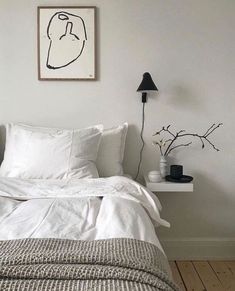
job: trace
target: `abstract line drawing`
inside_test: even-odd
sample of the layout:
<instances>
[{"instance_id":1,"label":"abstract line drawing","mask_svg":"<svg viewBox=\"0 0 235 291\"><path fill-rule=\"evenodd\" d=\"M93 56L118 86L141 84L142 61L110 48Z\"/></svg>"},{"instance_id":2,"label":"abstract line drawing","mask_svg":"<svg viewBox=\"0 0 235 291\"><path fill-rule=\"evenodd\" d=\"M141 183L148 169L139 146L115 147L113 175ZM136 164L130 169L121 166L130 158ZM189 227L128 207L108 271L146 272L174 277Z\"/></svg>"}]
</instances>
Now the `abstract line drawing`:
<instances>
[{"instance_id":1,"label":"abstract line drawing","mask_svg":"<svg viewBox=\"0 0 235 291\"><path fill-rule=\"evenodd\" d=\"M96 50L97 36L96 38L97 30L96 21L97 9L95 6L39 6L37 9L37 17L38 27L37 31L38 37L38 79L42 81L79 80L97 80L97 71L96 67L97 63L97 54Z\"/></svg>"},{"instance_id":2,"label":"abstract line drawing","mask_svg":"<svg viewBox=\"0 0 235 291\"><path fill-rule=\"evenodd\" d=\"M80 16L63 11L59 11L61 12L57 12L51 17L47 27L47 37L49 38L50 42L48 50L47 55L46 65L48 69L57 70L68 66L77 60L82 54L84 50L85 44L87 40L87 35L85 23L83 19Z\"/></svg>"}]
</instances>

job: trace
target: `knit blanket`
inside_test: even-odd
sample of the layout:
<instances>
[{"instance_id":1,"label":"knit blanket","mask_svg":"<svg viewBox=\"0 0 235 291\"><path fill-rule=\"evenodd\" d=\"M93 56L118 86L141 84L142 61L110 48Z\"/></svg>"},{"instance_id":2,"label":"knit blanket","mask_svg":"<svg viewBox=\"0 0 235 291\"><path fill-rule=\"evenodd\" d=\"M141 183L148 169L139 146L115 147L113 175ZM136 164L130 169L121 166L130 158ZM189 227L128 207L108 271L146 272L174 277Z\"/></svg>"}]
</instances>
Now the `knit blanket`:
<instances>
[{"instance_id":1,"label":"knit blanket","mask_svg":"<svg viewBox=\"0 0 235 291\"><path fill-rule=\"evenodd\" d=\"M53 239L29 239L0 241L0 291L7 291L21 290L26 291L86 291L91 290L104 291L111 291L115 290L122 291L129 291L139 290L144 291L163 290L174 291L179 290L175 284L171 281L169 274L169 266L165 256L155 245L145 242L133 239L112 239L92 241L84 241Z\"/></svg>"}]
</instances>

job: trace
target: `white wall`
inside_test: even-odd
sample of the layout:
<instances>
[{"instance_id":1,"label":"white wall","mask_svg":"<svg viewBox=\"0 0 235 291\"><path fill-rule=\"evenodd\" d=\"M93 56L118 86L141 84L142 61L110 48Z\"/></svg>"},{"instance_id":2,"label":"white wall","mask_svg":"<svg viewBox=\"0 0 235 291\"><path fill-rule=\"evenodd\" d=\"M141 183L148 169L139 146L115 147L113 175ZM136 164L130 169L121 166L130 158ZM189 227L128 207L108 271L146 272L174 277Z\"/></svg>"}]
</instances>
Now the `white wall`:
<instances>
[{"instance_id":1,"label":"white wall","mask_svg":"<svg viewBox=\"0 0 235 291\"><path fill-rule=\"evenodd\" d=\"M144 172L158 167L159 155L151 144L151 135L164 125L172 124L176 128L202 132L214 122L223 122L224 126L215 133L212 139L221 150L218 154L209 147L202 151L199 143L192 147L179 150L174 157L176 162L184 165L185 172L195 177L195 190L193 194L158 194L164 207L163 216L171 222L172 229L159 229L159 236L168 243L173 239L179 243L183 241L206 240L232 242L235 236L235 149L234 145L235 135L234 125L235 91L234 81L235 75L235 43L234 34L235 20L234 16L235 0L179 0L175 1L151 0L119 0L61 1L1 0L0 5L0 122L24 122L38 125L68 127L80 127L102 122L106 127L128 121L130 125L126 152L125 165L127 172L135 173L140 144L138 135L140 130L141 110L140 96L136 91L144 71L150 71L160 91L158 95L152 95L146 106L146 126L145 137L147 141L143 168ZM94 5L98 7L98 65L99 77L97 81L53 82L38 82L37 75L36 7L40 5Z\"/></svg>"}]
</instances>

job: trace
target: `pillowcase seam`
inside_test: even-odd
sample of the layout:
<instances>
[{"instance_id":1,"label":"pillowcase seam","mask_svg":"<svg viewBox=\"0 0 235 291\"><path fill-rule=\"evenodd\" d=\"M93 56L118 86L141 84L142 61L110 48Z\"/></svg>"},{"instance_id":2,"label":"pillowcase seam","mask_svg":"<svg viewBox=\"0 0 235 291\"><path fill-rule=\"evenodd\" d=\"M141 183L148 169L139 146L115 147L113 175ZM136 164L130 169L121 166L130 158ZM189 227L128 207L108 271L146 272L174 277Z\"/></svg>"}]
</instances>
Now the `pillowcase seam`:
<instances>
[{"instance_id":1,"label":"pillowcase seam","mask_svg":"<svg viewBox=\"0 0 235 291\"><path fill-rule=\"evenodd\" d=\"M127 133L127 129L128 129L126 124L124 124L123 129L121 141L121 160L123 163L125 148L126 139Z\"/></svg>"},{"instance_id":2,"label":"pillowcase seam","mask_svg":"<svg viewBox=\"0 0 235 291\"><path fill-rule=\"evenodd\" d=\"M74 137L74 130L72 130L72 134L71 141L70 150L68 162L68 166L66 178L68 178L68 175L71 170L71 160L72 152Z\"/></svg>"},{"instance_id":3,"label":"pillowcase seam","mask_svg":"<svg viewBox=\"0 0 235 291\"><path fill-rule=\"evenodd\" d=\"M124 171L123 170L123 161L124 159L125 145L127 133L127 130L128 128L126 124L124 124L122 130L121 144L120 151L120 158L119 162L120 168L119 174L122 175L123 175Z\"/></svg>"}]
</instances>

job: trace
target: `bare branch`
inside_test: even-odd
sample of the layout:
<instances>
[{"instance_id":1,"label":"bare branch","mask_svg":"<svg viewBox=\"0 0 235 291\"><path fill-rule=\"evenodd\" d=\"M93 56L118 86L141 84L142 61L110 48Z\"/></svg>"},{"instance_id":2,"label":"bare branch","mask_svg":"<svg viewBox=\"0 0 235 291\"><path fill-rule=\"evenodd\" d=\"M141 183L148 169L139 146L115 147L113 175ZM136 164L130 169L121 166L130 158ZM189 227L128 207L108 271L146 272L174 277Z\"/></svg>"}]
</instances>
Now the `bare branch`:
<instances>
[{"instance_id":1,"label":"bare branch","mask_svg":"<svg viewBox=\"0 0 235 291\"><path fill-rule=\"evenodd\" d=\"M202 145L202 149L204 149L205 145L202 138L200 138Z\"/></svg>"},{"instance_id":2,"label":"bare branch","mask_svg":"<svg viewBox=\"0 0 235 291\"><path fill-rule=\"evenodd\" d=\"M161 133L164 129L164 126L160 131L156 132L153 136L160 135Z\"/></svg>"},{"instance_id":3,"label":"bare branch","mask_svg":"<svg viewBox=\"0 0 235 291\"><path fill-rule=\"evenodd\" d=\"M206 136L206 134L216 125L214 124L205 132L204 136Z\"/></svg>"},{"instance_id":4,"label":"bare branch","mask_svg":"<svg viewBox=\"0 0 235 291\"><path fill-rule=\"evenodd\" d=\"M180 133L185 132L185 130L181 130L177 133L179 136Z\"/></svg>"},{"instance_id":5,"label":"bare branch","mask_svg":"<svg viewBox=\"0 0 235 291\"><path fill-rule=\"evenodd\" d=\"M175 146L173 146L177 139L180 138L190 137L194 137L198 138L201 142L202 148L203 150L205 147L205 140L214 150L219 151L219 149L209 140L208 136L212 134L216 129L223 125L222 123L218 123L216 126L216 124L212 124L206 131L203 135L202 135L195 133L188 133L184 130L180 130L179 132L174 133L169 129L171 125L169 125L165 127L163 126L161 130L155 133L157 134L154 135L161 135L162 132L165 132L171 135L174 138L167 139L165 142L165 146L167 142L168 143L169 143L164 153L164 157L165 156L169 155L170 152L176 148L183 146L188 146L193 142L190 142L186 144L182 144ZM161 154L163 154L162 145L159 145ZM162 138L161 143L163 140Z\"/></svg>"},{"instance_id":6,"label":"bare branch","mask_svg":"<svg viewBox=\"0 0 235 291\"><path fill-rule=\"evenodd\" d=\"M158 146L160 151L161 155L163 155L161 143L160 145L158 142L154 142L154 144Z\"/></svg>"},{"instance_id":7,"label":"bare branch","mask_svg":"<svg viewBox=\"0 0 235 291\"><path fill-rule=\"evenodd\" d=\"M210 132L209 132L203 136L207 137L211 134L218 128L224 124L220 123L216 126L214 124L214 128L211 128Z\"/></svg>"},{"instance_id":8,"label":"bare branch","mask_svg":"<svg viewBox=\"0 0 235 291\"><path fill-rule=\"evenodd\" d=\"M205 137L205 140L217 151L221 151L219 149L215 147L215 146L210 140Z\"/></svg>"},{"instance_id":9,"label":"bare branch","mask_svg":"<svg viewBox=\"0 0 235 291\"><path fill-rule=\"evenodd\" d=\"M164 130L174 137L176 136L176 135L172 133L169 129L171 125L168 125L166 129L164 127Z\"/></svg>"},{"instance_id":10,"label":"bare branch","mask_svg":"<svg viewBox=\"0 0 235 291\"><path fill-rule=\"evenodd\" d=\"M165 144L173 140L171 139L169 139L165 141Z\"/></svg>"},{"instance_id":11,"label":"bare branch","mask_svg":"<svg viewBox=\"0 0 235 291\"><path fill-rule=\"evenodd\" d=\"M165 132L169 134L175 138L176 136L176 135L172 133L169 129L171 125L169 125L166 127L163 126L161 130L156 132L153 136L159 135L163 132Z\"/></svg>"},{"instance_id":12,"label":"bare branch","mask_svg":"<svg viewBox=\"0 0 235 291\"><path fill-rule=\"evenodd\" d=\"M191 142L190 142L186 144L181 144L173 147L169 150L168 154L175 149L181 147L185 147L190 145L191 144L193 143Z\"/></svg>"}]
</instances>

